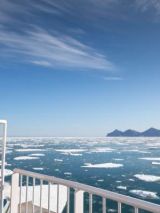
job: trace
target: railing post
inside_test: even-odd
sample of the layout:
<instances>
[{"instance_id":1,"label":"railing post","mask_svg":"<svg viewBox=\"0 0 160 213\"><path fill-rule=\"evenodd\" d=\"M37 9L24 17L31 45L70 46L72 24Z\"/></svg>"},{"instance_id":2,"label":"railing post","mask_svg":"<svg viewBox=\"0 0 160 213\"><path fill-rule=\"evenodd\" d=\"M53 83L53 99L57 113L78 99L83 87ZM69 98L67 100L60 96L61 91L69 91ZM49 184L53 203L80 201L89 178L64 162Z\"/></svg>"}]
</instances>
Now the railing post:
<instances>
[{"instance_id":1,"label":"railing post","mask_svg":"<svg viewBox=\"0 0 160 213\"><path fill-rule=\"evenodd\" d=\"M11 213L18 213L19 197L19 190L20 192L19 187L19 173L14 173L12 176L11 191Z\"/></svg>"},{"instance_id":2,"label":"railing post","mask_svg":"<svg viewBox=\"0 0 160 213\"><path fill-rule=\"evenodd\" d=\"M83 196L84 198L83 194L84 196L84 191L80 190L75 190L74 195L74 213L83 213L84 211L84 201Z\"/></svg>"},{"instance_id":3,"label":"railing post","mask_svg":"<svg viewBox=\"0 0 160 213\"><path fill-rule=\"evenodd\" d=\"M7 130L7 121L1 121L0 119L0 124L4 125L3 126L3 131L2 146L2 158L1 173L0 188L1 188L0 191L0 211L1 213L5 212L3 211L4 203L3 205L4 199L4 187L5 171L5 162L6 146Z\"/></svg>"}]
</instances>

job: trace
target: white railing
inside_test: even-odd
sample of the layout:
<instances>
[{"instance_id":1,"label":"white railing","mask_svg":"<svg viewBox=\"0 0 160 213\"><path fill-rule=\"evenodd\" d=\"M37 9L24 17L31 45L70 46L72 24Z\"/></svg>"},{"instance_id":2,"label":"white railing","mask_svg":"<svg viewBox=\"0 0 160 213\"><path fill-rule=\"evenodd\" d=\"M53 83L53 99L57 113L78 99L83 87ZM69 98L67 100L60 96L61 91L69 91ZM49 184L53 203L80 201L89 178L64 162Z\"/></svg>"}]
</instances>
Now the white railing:
<instances>
[{"instance_id":1,"label":"white railing","mask_svg":"<svg viewBox=\"0 0 160 213\"><path fill-rule=\"evenodd\" d=\"M71 190L74 191L74 208L73 213L84 213L84 193L87 193L89 198L88 204L89 212L90 213L94 212L93 203L93 196L99 196L101 199L101 205L102 213L106 213L107 209L106 200L112 200L116 202L118 207L117 212L120 213L122 212L122 205L128 205L133 207L135 213L141 212L138 210L145 210L154 213L160 213L160 205L155 204L145 201L127 196L116 193L106 190L75 182L41 174L27 171L19 169L15 169L12 176L11 199L11 213L17 213L17 212L21 213L25 212L26 213L35 212L35 208L37 208L37 204L35 204L35 198L39 197L39 203L37 212L49 212L47 213L55 212L60 213L63 209L60 207L64 207L61 202L62 198L66 197L65 203L65 209L67 213L71 212L71 201L70 196ZM48 202L44 206L42 197L45 193L45 199L46 197L46 188L43 187L43 182L47 188L47 198ZM52 191L51 190L51 185L56 185L56 197L51 196ZM51 209L51 204L56 201L56 210ZM35 194L36 184L38 184L39 190L39 194L36 193L36 197ZM32 194L32 199L28 201L28 197ZM60 189L63 186L67 189L62 191ZM32 190L28 190L30 186ZM23 196L25 193L25 199ZM25 186L25 191L23 190Z\"/></svg>"}]
</instances>

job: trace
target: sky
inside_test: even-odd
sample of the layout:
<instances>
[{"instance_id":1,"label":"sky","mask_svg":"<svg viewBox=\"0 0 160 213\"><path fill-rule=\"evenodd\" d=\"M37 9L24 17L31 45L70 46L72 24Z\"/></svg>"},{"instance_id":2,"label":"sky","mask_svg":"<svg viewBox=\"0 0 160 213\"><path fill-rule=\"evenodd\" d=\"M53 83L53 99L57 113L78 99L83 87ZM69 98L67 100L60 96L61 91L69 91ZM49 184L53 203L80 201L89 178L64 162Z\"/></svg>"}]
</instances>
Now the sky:
<instances>
[{"instance_id":1,"label":"sky","mask_svg":"<svg viewBox=\"0 0 160 213\"><path fill-rule=\"evenodd\" d=\"M152 127L160 128L160 4L160 0L54 0L1 0L0 13L0 119L8 119L8 135L13 136L103 136L114 129L124 130L129 128L138 130L142 130Z\"/></svg>"}]
</instances>

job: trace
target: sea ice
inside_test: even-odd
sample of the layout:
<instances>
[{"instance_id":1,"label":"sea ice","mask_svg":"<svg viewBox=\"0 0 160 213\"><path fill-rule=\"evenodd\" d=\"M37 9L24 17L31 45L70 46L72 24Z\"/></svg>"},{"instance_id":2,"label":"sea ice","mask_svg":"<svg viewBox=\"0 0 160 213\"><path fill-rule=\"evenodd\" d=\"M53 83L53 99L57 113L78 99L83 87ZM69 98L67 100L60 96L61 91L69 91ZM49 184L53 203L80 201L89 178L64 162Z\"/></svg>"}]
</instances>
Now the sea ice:
<instances>
[{"instance_id":1,"label":"sea ice","mask_svg":"<svg viewBox=\"0 0 160 213\"><path fill-rule=\"evenodd\" d=\"M73 174L70 172L64 172L65 175L69 175L69 176Z\"/></svg>"},{"instance_id":2,"label":"sea ice","mask_svg":"<svg viewBox=\"0 0 160 213\"><path fill-rule=\"evenodd\" d=\"M38 170L41 171L45 169L43 168L37 168L39 167L35 168L37 167L33 168L34 170Z\"/></svg>"},{"instance_id":3,"label":"sea ice","mask_svg":"<svg viewBox=\"0 0 160 213\"><path fill-rule=\"evenodd\" d=\"M17 152L34 152L45 151L43 149L16 149Z\"/></svg>"},{"instance_id":4,"label":"sea ice","mask_svg":"<svg viewBox=\"0 0 160 213\"><path fill-rule=\"evenodd\" d=\"M146 182L155 182L160 181L160 176L149 175L141 174L137 174L133 176L140 180L142 180Z\"/></svg>"},{"instance_id":5,"label":"sea ice","mask_svg":"<svg viewBox=\"0 0 160 213\"><path fill-rule=\"evenodd\" d=\"M29 155L30 156L39 156L37 157L45 156L45 154L38 153L34 153Z\"/></svg>"},{"instance_id":6,"label":"sea ice","mask_svg":"<svg viewBox=\"0 0 160 213\"><path fill-rule=\"evenodd\" d=\"M40 159L38 157L24 156L17 156L19 157L15 157L14 160L33 160Z\"/></svg>"},{"instance_id":7,"label":"sea ice","mask_svg":"<svg viewBox=\"0 0 160 213\"><path fill-rule=\"evenodd\" d=\"M55 151L63 153L75 153L87 151L84 149L55 149Z\"/></svg>"},{"instance_id":8,"label":"sea ice","mask_svg":"<svg viewBox=\"0 0 160 213\"><path fill-rule=\"evenodd\" d=\"M101 153L110 152L114 151L114 149L106 147L102 147L100 148L96 148L90 151L90 153Z\"/></svg>"},{"instance_id":9,"label":"sea ice","mask_svg":"<svg viewBox=\"0 0 160 213\"><path fill-rule=\"evenodd\" d=\"M89 163L85 163L85 165L80 167L91 168L116 168L123 167L123 164L109 163L94 164Z\"/></svg>"},{"instance_id":10,"label":"sea ice","mask_svg":"<svg viewBox=\"0 0 160 213\"><path fill-rule=\"evenodd\" d=\"M145 157L143 158L138 158L142 160L155 161L160 161L160 157Z\"/></svg>"},{"instance_id":11,"label":"sea ice","mask_svg":"<svg viewBox=\"0 0 160 213\"><path fill-rule=\"evenodd\" d=\"M160 162L152 162L152 165L160 165Z\"/></svg>"},{"instance_id":12,"label":"sea ice","mask_svg":"<svg viewBox=\"0 0 160 213\"><path fill-rule=\"evenodd\" d=\"M127 187L125 186L120 186L122 185L116 187L118 188L116 189L127 190Z\"/></svg>"},{"instance_id":13,"label":"sea ice","mask_svg":"<svg viewBox=\"0 0 160 213\"><path fill-rule=\"evenodd\" d=\"M61 159L54 159L55 162L63 162L63 160Z\"/></svg>"},{"instance_id":14,"label":"sea ice","mask_svg":"<svg viewBox=\"0 0 160 213\"><path fill-rule=\"evenodd\" d=\"M158 197L156 192L147 191L143 190L130 190L130 193L137 195L143 198L152 199L159 199L159 197Z\"/></svg>"}]
</instances>

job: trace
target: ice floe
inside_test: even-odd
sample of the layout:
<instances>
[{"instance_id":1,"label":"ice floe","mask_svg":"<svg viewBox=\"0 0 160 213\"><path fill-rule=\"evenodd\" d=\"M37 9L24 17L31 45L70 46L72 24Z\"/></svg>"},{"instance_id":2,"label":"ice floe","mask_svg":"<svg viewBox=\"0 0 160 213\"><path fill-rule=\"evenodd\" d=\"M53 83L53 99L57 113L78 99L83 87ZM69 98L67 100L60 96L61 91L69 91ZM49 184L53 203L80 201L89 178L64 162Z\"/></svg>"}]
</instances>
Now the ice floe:
<instances>
[{"instance_id":1,"label":"ice floe","mask_svg":"<svg viewBox=\"0 0 160 213\"><path fill-rule=\"evenodd\" d=\"M127 190L127 187L125 186L120 186L122 185L116 187L118 188L116 189Z\"/></svg>"},{"instance_id":2,"label":"ice floe","mask_svg":"<svg viewBox=\"0 0 160 213\"><path fill-rule=\"evenodd\" d=\"M98 179L97 182L104 182L104 179Z\"/></svg>"},{"instance_id":3,"label":"ice floe","mask_svg":"<svg viewBox=\"0 0 160 213\"><path fill-rule=\"evenodd\" d=\"M54 159L55 162L63 162L63 160L61 159Z\"/></svg>"},{"instance_id":4,"label":"ice floe","mask_svg":"<svg viewBox=\"0 0 160 213\"><path fill-rule=\"evenodd\" d=\"M147 191L143 190L130 190L129 192L140 197L150 199L159 199L159 197L156 192Z\"/></svg>"},{"instance_id":5,"label":"ice floe","mask_svg":"<svg viewBox=\"0 0 160 213\"><path fill-rule=\"evenodd\" d=\"M138 158L142 160L155 161L160 161L160 157L144 157L142 158Z\"/></svg>"},{"instance_id":6,"label":"ice floe","mask_svg":"<svg viewBox=\"0 0 160 213\"><path fill-rule=\"evenodd\" d=\"M36 148L34 147L38 148L36 147L40 148L38 147L44 147L44 144L21 144L18 146L21 146L23 148L30 148L28 147L34 148L32 147Z\"/></svg>"},{"instance_id":7,"label":"ice floe","mask_svg":"<svg viewBox=\"0 0 160 213\"><path fill-rule=\"evenodd\" d=\"M33 168L33 170L37 170L42 171L44 170L44 168L40 168L37 167Z\"/></svg>"},{"instance_id":8,"label":"ice floe","mask_svg":"<svg viewBox=\"0 0 160 213\"><path fill-rule=\"evenodd\" d=\"M68 153L72 156L82 156L82 154L80 153Z\"/></svg>"},{"instance_id":9,"label":"ice floe","mask_svg":"<svg viewBox=\"0 0 160 213\"><path fill-rule=\"evenodd\" d=\"M147 182L156 182L160 181L160 176L150 175L141 174L137 174L133 176L140 180Z\"/></svg>"},{"instance_id":10,"label":"ice floe","mask_svg":"<svg viewBox=\"0 0 160 213\"><path fill-rule=\"evenodd\" d=\"M160 162L152 162L152 165L160 165Z\"/></svg>"},{"instance_id":11,"label":"ice floe","mask_svg":"<svg viewBox=\"0 0 160 213\"><path fill-rule=\"evenodd\" d=\"M70 172L64 172L65 175L67 175L71 176L73 174Z\"/></svg>"},{"instance_id":12,"label":"ice floe","mask_svg":"<svg viewBox=\"0 0 160 213\"><path fill-rule=\"evenodd\" d=\"M125 150L123 151L130 152L135 152L145 154L151 153L148 151L146 151L135 149L131 150Z\"/></svg>"},{"instance_id":13,"label":"ice floe","mask_svg":"<svg viewBox=\"0 0 160 213\"><path fill-rule=\"evenodd\" d=\"M87 150L83 149L55 149L55 151L63 153L75 153L84 152Z\"/></svg>"},{"instance_id":14,"label":"ice floe","mask_svg":"<svg viewBox=\"0 0 160 213\"><path fill-rule=\"evenodd\" d=\"M39 156L37 157L45 156L45 154L38 153L34 153L29 155L30 156Z\"/></svg>"},{"instance_id":15,"label":"ice floe","mask_svg":"<svg viewBox=\"0 0 160 213\"><path fill-rule=\"evenodd\" d=\"M135 182L135 180L131 178L130 177L129 181L134 182Z\"/></svg>"},{"instance_id":16,"label":"ice floe","mask_svg":"<svg viewBox=\"0 0 160 213\"><path fill-rule=\"evenodd\" d=\"M115 150L115 149L110 148L106 147L102 147L100 148L96 148L92 150L89 151L89 153L100 153L111 152Z\"/></svg>"},{"instance_id":17,"label":"ice floe","mask_svg":"<svg viewBox=\"0 0 160 213\"><path fill-rule=\"evenodd\" d=\"M14 151L21 152L36 152L45 151L42 149L17 149Z\"/></svg>"},{"instance_id":18,"label":"ice floe","mask_svg":"<svg viewBox=\"0 0 160 213\"><path fill-rule=\"evenodd\" d=\"M35 157L27 156L17 156L19 157L15 157L14 160L35 160L39 159L39 157Z\"/></svg>"},{"instance_id":19,"label":"ice floe","mask_svg":"<svg viewBox=\"0 0 160 213\"><path fill-rule=\"evenodd\" d=\"M94 164L88 163L84 163L86 164L80 167L91 168L116 168L123 167L123 164L109 163Z\"/></svg>"},{"instance_id":20,"label":"ice floe","mask_svg":"<svg viewBox=\"0 0 160 213\"><path fill-rule=\"evenodd\" d=\"M119 161L123 161L125 159L116 158L112 160Z\"/></svg>"}]
</instances>

